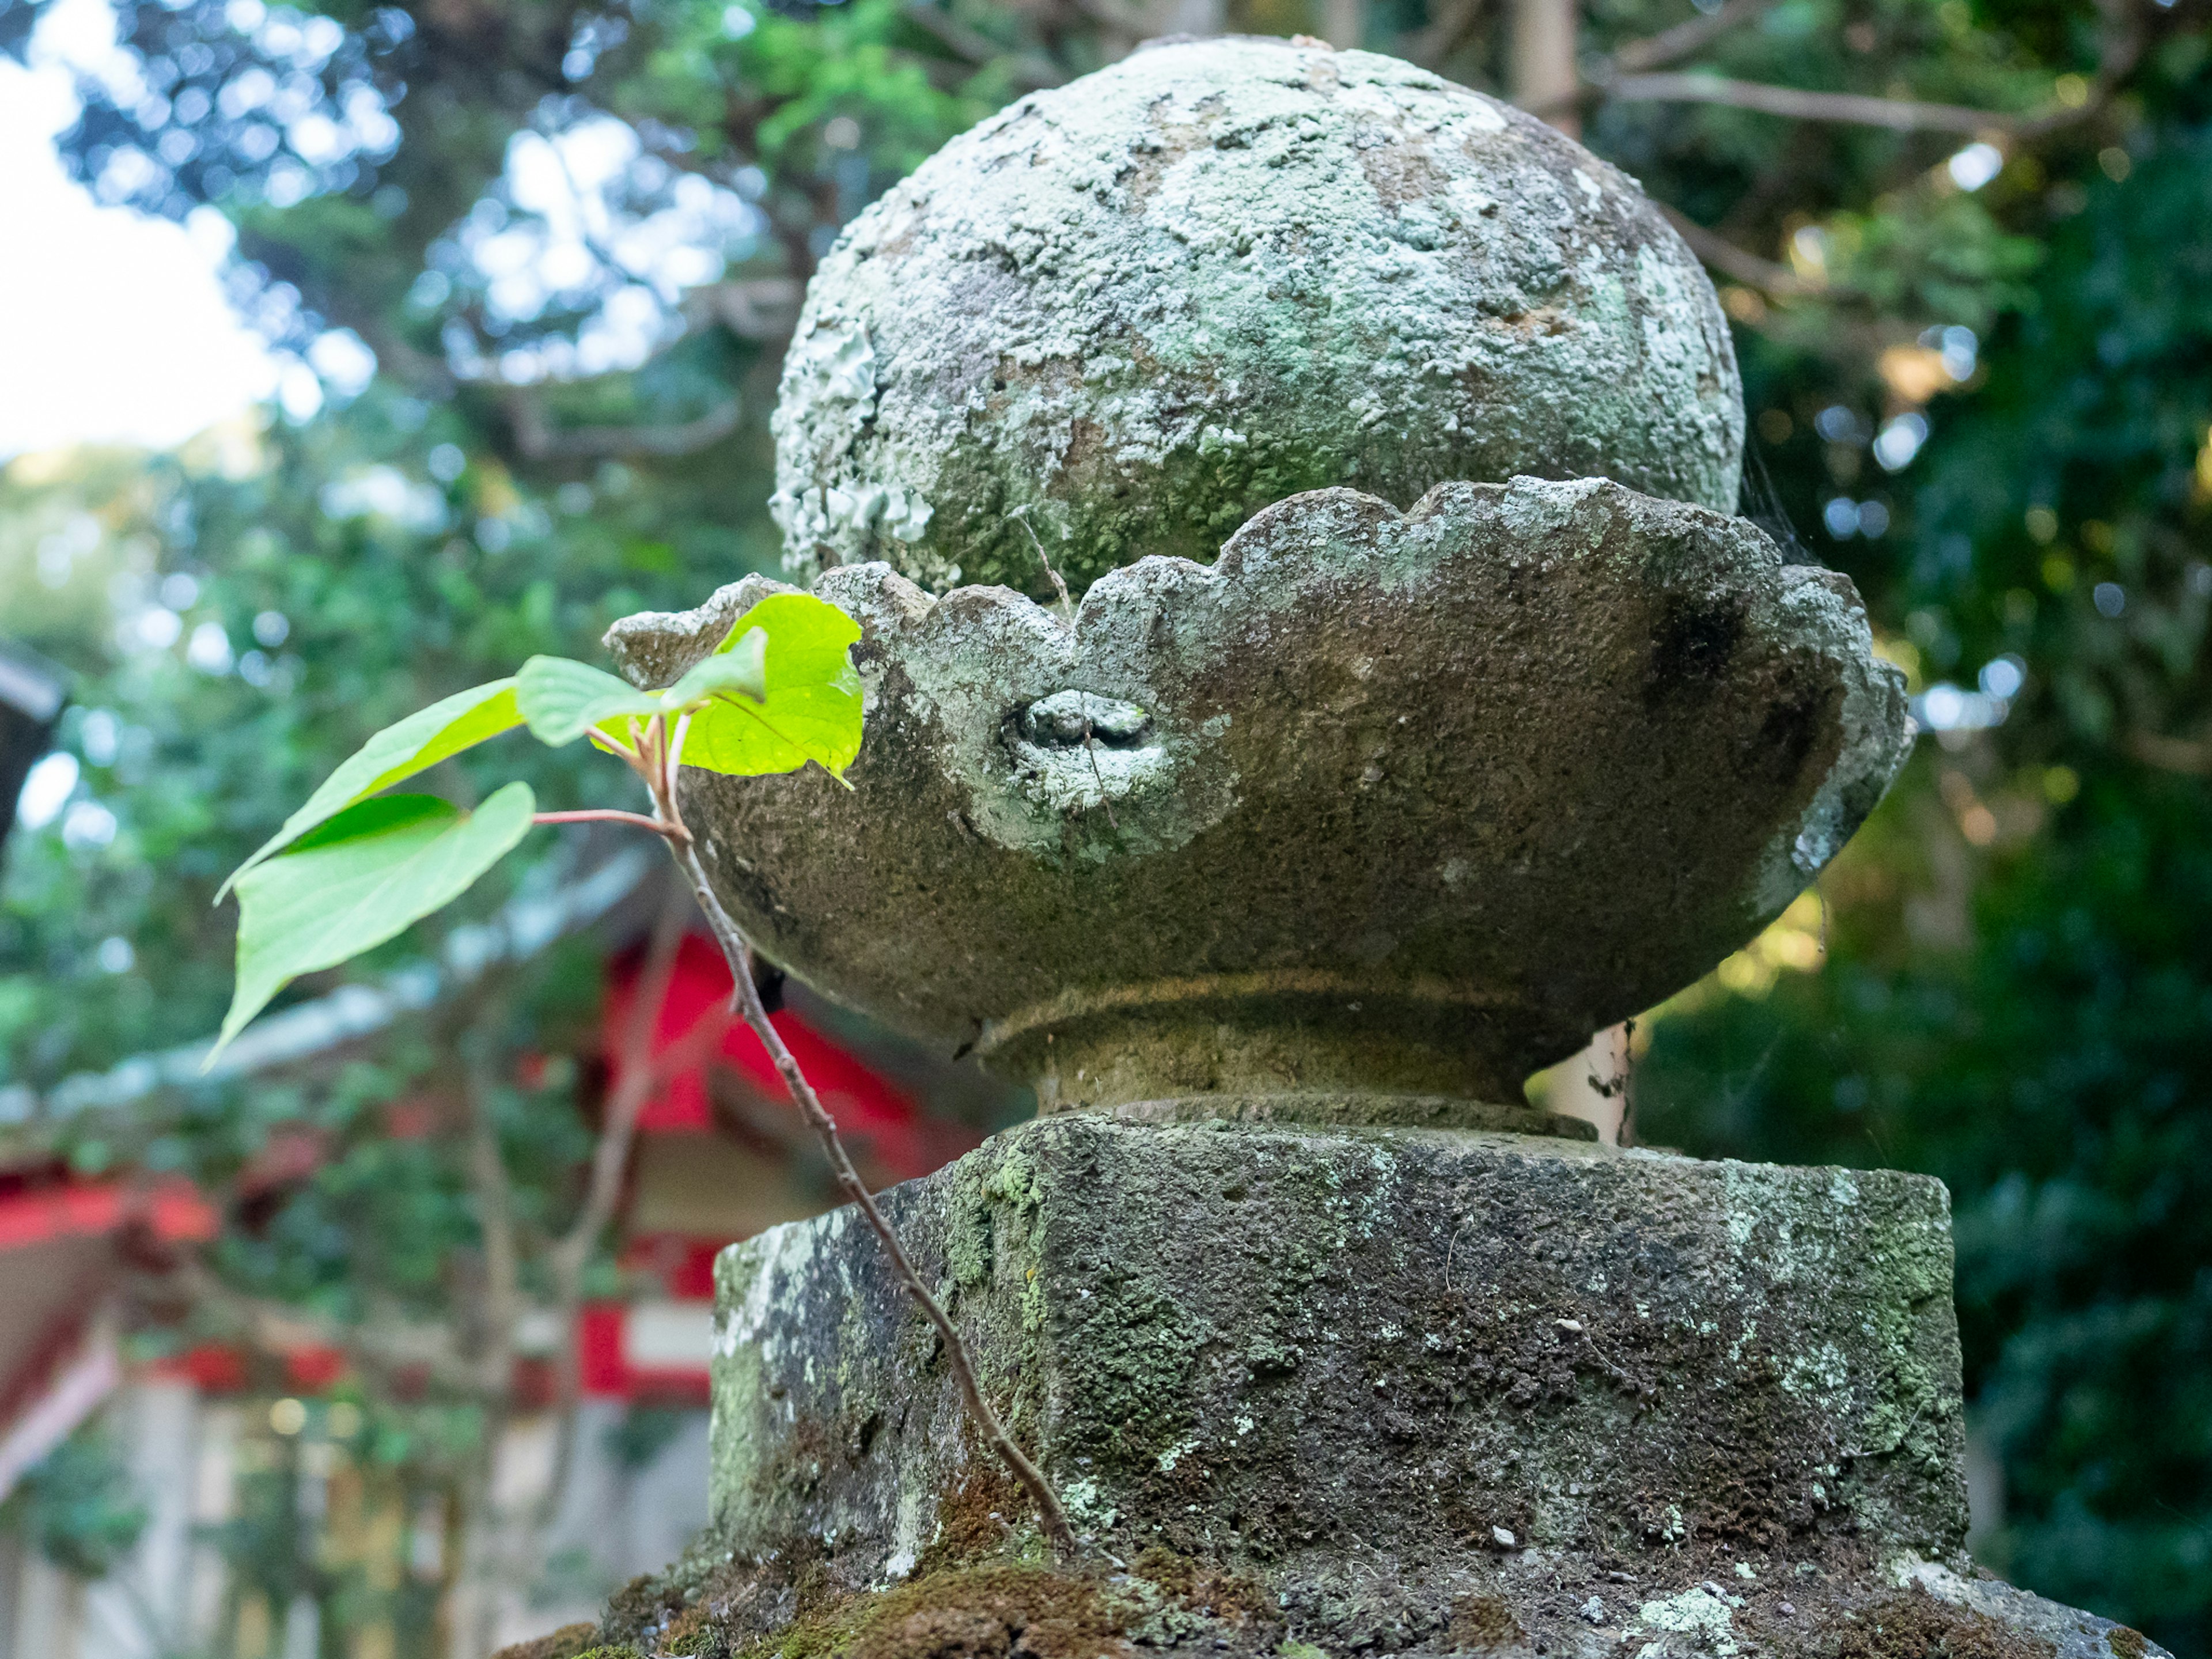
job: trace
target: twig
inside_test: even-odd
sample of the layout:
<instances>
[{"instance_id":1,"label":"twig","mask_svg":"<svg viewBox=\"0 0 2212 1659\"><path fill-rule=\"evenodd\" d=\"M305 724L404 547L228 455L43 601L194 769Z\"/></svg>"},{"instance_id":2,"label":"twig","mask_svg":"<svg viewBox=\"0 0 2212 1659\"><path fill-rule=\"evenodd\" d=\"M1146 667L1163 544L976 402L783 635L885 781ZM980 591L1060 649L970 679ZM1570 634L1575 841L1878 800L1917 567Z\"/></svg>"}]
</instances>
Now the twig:
<instances>
[{"instance_id":1,"label":"twig","mask_svg":"<svg viewBox=\"0 0 2212 1659\"><path fill-rule=\"evenodd\" d=\"M2023 117L1954 105L1891 99L1865 94L1816 91L1748 82L1700 73L1664 73L1618 77L1601 89L1607 100L1705 103L1735 107L1788 118L1873 126L1899 131L1948 131L1965 134L2005 133L2022 125Z\"/></svg>"},{"instance_id":2,"label":"twig","mask_svg":"<svg viewBox=\"0 0 2212 1659\"><path fill-rule=\"evenodd\" d=\"M1407 54L1414 61L1431 69L1437 68L1463 45L1472 34L1484 9L1485 0L1446 0L1443 5L1434 9L1431 23L1414 37Z\"/></svg>"},{"instance_id":3,"label":"twig","mask_svg":"<svg viewBox=\"0 0 2212 1659\"><path fill-rule=\"evenodd\" d=\"M926 0L907 5L902 15L963 61L976 67L1003 59L1015 80L1025 91L1062 85L1068 77L1064 70L1036 53L1002 45L956 19Z\"/></svg>"},{"instance_id":4,"label":"twig","mask_svg":"<svg viewBox=\"0 0 2212 1659\"><path fill-rule=\"evenodd\" d=\"M1072 626L1075 619L1075 610L1066 585L1046 554L1042 543L1027 516L1028 507L1024 506L1009 515L1021 524L1030 538L1040 562L1057 592L1063 614ZM1095 738L1089 708L1089 694L1079 693L1083 714L1083 739L1087 758L1111 830L1118 836L1119 826L1097 759Z\"/></svg>"},{"instance_id":5,"label":"twig","mask_svg":"<svg viewBox=\"0 0 2212 1659\"><path fill-rule=\"evenodd\" d=\"M507 409L518 449L527 459L596 459L629 455L647 455L672 458L691 454L724 439L736 430L742 419L742 403L734 396L692 422L663 425L594 426L556 429L547 420L531 393L518 388L507 392Z\"/></svg>"},{"instance_id":6,"label":"twig","mask_svg":"<svg viewBox=\"0 0 2212 1659\"><path fill-rule=\"evenodd\" d=\"M1591 77L1601 83L1619 73L1637 74L1654 70L1692 55L1728 31L1771 9L1776 0L1729 0L1711 13L1698 15L1652 36L1623 45L1613 55L1606 71Z\"/></svg>"},{"instance_id":7,"label":"twig","mask_svg":"<svg viewBox=\"0 0 2212 1659\"><path fill-rule=\"evenodd\" d=\"M663 717L656 715L636 764L653 795L658 815L671 832L665 838L733 975L735 1009L768 1052L793 1099L814 1132L841 1188L861 1212L892 1262L895 1274L937 1330L969 1413L991 1447L1030 1495L1054 1549L1066 1558L1079 1553L1073 1528L1052 1486L1011 1437L984 1396L958 1330L923 1279L853 1164L835 1123L765 1011L754 976L750 943L720 902L699 859L696 843L683 824L674 788L681 749L682 726L671 737Z\"/></svg>"},{"instance_id":8,"label":"twig","mask_svg":"<svg viewBox=\"0 0 2212 1659\"><path fill-rule=\"evenodd\" d=\"M2184 775L2212 777L2212 744L2152 732L2131 730L2124 738L2124 750L2135 759L2155 769Z\"/></svg>"},{"instance_id":9,"label":"twig","mask_svg":"<svg viewBox=\"0 0 2212 1659\"><path fill-rule=\"evenodd\" d=\"M555 824L592 822L607 822L624 823L664 836L670 833L666 826L657 820L642 814L612 809L587 809L534 814L532 821L534 824Z\"/></svg>"},{"instance_id":10,"label":"twig","mask_svg":"<svg viewBox=\"0 0 2212 1659\"><path fill-rule=\"evenodd\" d=\"M489 1083L475 1055L463 1067L462 1088L468 1127L468 1166L483 1253L483 1343L478 1362L483 1369L486 1399L502 1396L512 1384L514 1336L520 1315L520 1265L512 1212L511 1191L491 1106Z\"/></svg>"},{"instance_id":11,"label":"twig","mask_svg":"<svg viewBox=\"0 0 2212 1659\"><path fill-rule=\"evenodd\" d=\"M1008 515L1021 524L1032 543L1040 562L1056 592L1065 617L1072 623L1074 619L1075 612L1068 587L1046 554L1042 543L1027 516L1029 509L1026 505Z\"/></svg>"},{"instance_id":12,"label":"twig","mask_svg":"<svg viewBox=\"0 0 2212 1659\"><path fill-rule=\"evenodd\" d=\"M1780 297L1801 297L1818 295L1835 299L1851 291L1840 285L1809 283L1785 265L1755 255L1692 220L1670 205L1662 203L1659 210L1701 261L1738 282Z\"/></svg>"}]
</instances>

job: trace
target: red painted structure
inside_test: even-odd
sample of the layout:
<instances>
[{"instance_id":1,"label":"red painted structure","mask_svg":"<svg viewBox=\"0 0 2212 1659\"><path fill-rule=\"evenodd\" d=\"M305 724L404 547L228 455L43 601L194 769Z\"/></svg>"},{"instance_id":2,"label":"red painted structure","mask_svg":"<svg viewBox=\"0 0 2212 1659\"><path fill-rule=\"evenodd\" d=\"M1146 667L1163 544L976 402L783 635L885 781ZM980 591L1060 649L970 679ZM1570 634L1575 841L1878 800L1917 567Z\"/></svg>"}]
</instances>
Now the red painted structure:
<instances>
[{"instance_id":1,"label":"red painted structure","mask_svg":"<svg viewBox=\"0 0 2212 1659\"><path fill-rule=\"evenodd\" d=\"M634 1301L592 1304L582 1310L575 1336L581 1389L590 1397L703 1404L714 1255L722 1247L768 1224L817 1212L838 1201L818 1153L759 1039L729 1014L731 976L718 951L703 937L683 939L652 1035L651 1063L664 1076L641 1107L627 1196L622 1263L645 1293ZM0 1173L0 1443L82 1351L89 1321L108 1300L132 1250L209 1241L221 1222L214 1206L184 1181L76 1180L57 1164ZM865 1176L880 1183L925 1174L975 1143L973 1134L925 1115L917 1100L788 1009L772 1019L835 1116ZM623 1083L621 1070L644 953L633 949L611 963L600 1035L611 1096ZM309 1176L325 1154L319 1136L279 1133L241 1177L234 1196L247 1200ZM209 1344L161 1362L158 1369L220 1395L267 1383L239 1350ZM310 1395L333 1386L344 1370L337 1351L307 1345L283 1355L283 1385ZM388 1132L401 1137L428 1129L428 1112L402 1102L388 1114ZM526 1398L550 1393L550 1366L540 1358L518 1380Z\"/></svg>"}]
</instances>

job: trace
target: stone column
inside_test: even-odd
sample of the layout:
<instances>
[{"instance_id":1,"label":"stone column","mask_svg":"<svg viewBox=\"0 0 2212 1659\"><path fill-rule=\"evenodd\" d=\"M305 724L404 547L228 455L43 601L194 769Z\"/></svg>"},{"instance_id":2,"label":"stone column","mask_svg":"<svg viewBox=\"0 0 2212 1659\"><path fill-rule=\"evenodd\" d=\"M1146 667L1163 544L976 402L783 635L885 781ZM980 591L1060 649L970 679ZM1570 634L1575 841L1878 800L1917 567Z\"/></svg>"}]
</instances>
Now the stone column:
<instances>
[{"instance_id":1,"label":"stone column","mask_svg":"<svg viewBox=\"0 0 2212 1659\"><path fill-rule=\"evenodd\" d=\"M1081 1559L1049 1560L1033 1517L963 1419L930 1328L897 1293L875 1240L842 1212L737 1246L720 1263L711 1527L682 1564L617 1597L604 1633L643 1651L785 1659L1425 1653L2140 1659L2142 1638L1979 1577L1969 1560L1947 1196L1923 1176L1717 1164L1612 1147L1522 1103L1527 1077L1705 972L1783 910L1875 805L1910 744L1900 676L1880 660L1849 580L1784 557L1735 507L1743 417L1730 340L1710 282L1634 182L1532 118L1407 64L1310 40L1163 44L985 121L860 216L810 285L775 421L787 568L854 617L868 732L848 779L685 777L684 807L722 901L766 952L823 992L1035 1083L1044 1114L885 1202L975 1350L984 1385L1087 1534ZM687 615L629 618L609 639L638 684L663 684L718 645L772 584L750 577ZM1081 605L1032 602L1064 578Z\"/></svg>"}]
</instances>

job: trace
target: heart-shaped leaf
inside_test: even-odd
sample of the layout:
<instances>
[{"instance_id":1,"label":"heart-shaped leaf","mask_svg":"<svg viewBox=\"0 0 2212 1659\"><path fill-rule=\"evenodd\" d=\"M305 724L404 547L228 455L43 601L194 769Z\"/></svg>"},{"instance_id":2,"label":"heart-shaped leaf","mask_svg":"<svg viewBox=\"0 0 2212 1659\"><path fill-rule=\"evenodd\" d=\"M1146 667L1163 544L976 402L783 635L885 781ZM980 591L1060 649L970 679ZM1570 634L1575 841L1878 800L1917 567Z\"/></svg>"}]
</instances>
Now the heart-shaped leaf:
<instances>
[{"instance_id":1,"label":"heart-shaped leaf","mask_svg":"<svg viewBox=\"0 0 2212 1659\"><path fill-rule=\"evenodd\" d=\"M715 654L733 653L757 630L764 635L765 695L758 701L720 697L693 716L681 759L689 766L738 776L787 773L814 761L840 778L859 751L863 722L863 694L859 675L848 659L849 647L861 637L859 625L841 609L805 593L770 594L738 619Z\"/></svg>"},{"instance_id":2,"label":"heart-shaped leaf","mask_svg":"<svg viewBox=\"0 0 2212 1659\"><path fill-rule=\"evenodd\" d=\"M649 716L664 711L660 694L638 691L611 673L571 659L540 655L526 660L515 680L517 697L521 716L533 735L548 745L559 746L573 741L605 721L625 715Z\"/></svg>"},{"instance_id":3,"label":"heart-shaped leaf","mask_svg":"<svg viewBox=\"0 0 2212 1659\"><path fill-rule=\"evenodd\" d=\"M767 697L766 660L769 637L763 627L752 626L739 635L736 629L717 651L688 672L663 696L676 707L689 707L721 695L742 695L758 703Z\"/></svg>"},{"instance_id":4,"label":"heart-shaped leaf","mask_svg":"<svg viewBox=\"0 0 2212 1659\"><path fill-rule=\"evenodd\" d=\"M240 908L234 999L208 1064L291 978L336 966L386 941L459 896L524 837L531 827L536 803L529 786L517 781L500 789L471 813L425 794L380 797L356 804L330 817L283 853L236 878Z\"/></svg>"},{"instance_id":5,"label":"heart-shaped leaf","mask_svg":"<svg viewBox=\"0 0 2212 1659\"><path fill-rule=\"evenodd\" d=\"M356 753L342 763L271 837L226 880L216 896L218 902L247 872L345 809L458 753L511 729L523 721L516 703L516 680L507 678L455 694L374 734Z\"/></svg>"}]
</instances>

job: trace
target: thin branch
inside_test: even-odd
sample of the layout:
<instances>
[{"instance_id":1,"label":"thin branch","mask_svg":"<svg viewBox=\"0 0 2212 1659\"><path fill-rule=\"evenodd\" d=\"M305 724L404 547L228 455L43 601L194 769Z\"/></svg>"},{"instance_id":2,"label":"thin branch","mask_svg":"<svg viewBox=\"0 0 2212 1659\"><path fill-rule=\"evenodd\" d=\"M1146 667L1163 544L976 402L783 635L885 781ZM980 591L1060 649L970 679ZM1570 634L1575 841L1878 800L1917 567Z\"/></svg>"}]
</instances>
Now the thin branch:
<instances>
[{"instance_id":1,"label":"thin branch","mask_svg":"<svg viewBox=\"0 0 2212 1659\"><path fill-rule=\"evenodd\" d=\"M1838 296L1850 291L1836 285L1809 283L1785 265L1753 254L1687 217L1670 205L1662 203L1657 205L1686 243L1703 262L1741 283L1781 297Z\"/></svg>"},{"instance_id":2,"label":"thin branch","mask_svg":"<svg viewBox=\"0 0 2212 1659\"><path fill-rule=\"evenodd\" d=\"M1791 118L1874 126L1898 131L1947 131L1965 134L2004 134L2020 126L2026 117L1953 105L1899 100L1856 94L1823 92L1747 82L1701 73L1662 73L1618 77L1600 88L1607 100L1704 103L1740 108Z\"/></svg>"},{"instance_id":3,"label":"thin branch","mask_svg":"<svg viewBox=\"0 0 2212 1659\"><path fill-rule=\"evenodd\" d=\"M1031 540L1040 562L1056 592L1063 614L1070 623L1074 622L1075 611L1068 587L1046 554L1042 543L1027 516L1029 508L1025 506L1009 514L1021 524Z\"/></svg>"},{"instance_id":4,"label":"thin branch","mask_svg":"<svg viewBox=\"0 0 2212 1659\"><path fill-rule=\"evenodd\" d=\"M1080 1551L1066 1515L1051 1486L1011 1437L983 1395L958 1330L927 1285L850 1160L836 1125L766 1013L753 979L750 945L719 903L691 842L672 843L733 972L739 1014L763 1043L827 1156L840 1187L862 1213L891 1260L896 1274L935 1327L968 1410L994 1451L1029 1493L1053 1547L1065 1558Z\"/></svg>"},{"instance_id":5,"label":"thin branch","mask_svg":"<svg viewBox=\"0 0 2212 1659\"><path fill-rule=\"evenodd\" d=\"M513 1218L510 1185L501 1151L490 1098L490 1081L473 1060L464 1068L462 1087L468 1126L468 1165L470 1183L483 1242L484 1276L483 1346L479 1358L486 1397L503 1395L512 1384L514 1336L521 1312L519 1255Z\"/></svg>"},{"instance_id":6,"label":"thin branch","mask_svg":"<svg viewBox=\"0 0 2212 1659\"><path fill-rule=\"evenodd\" d=\"M720 282L707 286L686 296L687 307L701 305L721 326L740 339L764 343L781 341L792 332L803 297L803 284L790 276L770 276Z\"/></svg>"},{"instance_id":7,"label":"thin branch","mask_svg":"<svg viewBox=\"0 0 2212 1659\"><path fill-rule=\"evenodd\" d=\"M672 891L656 921L620 1051L622 1074L611 1095L594 1152L585 1204L570 1228L554 1247L556 1257L573 1261L580 1269L615 1213L638 1115L659 1080L652 1061L653 1037L665 1000L688 917L679 896ZM655 833L666 834L666 826L655 824Z\"/></svg>"},{"instance_id":8,"label":"thin branch","mask_svg":"<svg viewBox=\"0 0 2212 1659\"><path fill-rule=\"evenodd\" d=\"M601 425L556 428L547 420L534 395L519 387L508 391L505 404L519 451L530 460L598 459L643 455L675 459L690 454L729 437L742 422L742 402L733 396L691 422L659 425Z\"/></svg>"},{"instance_id":9,"label":"thin branch","mask_svg":"<svg viewBox=\"0 0 2212 1659\"><path fill-rule=\"evenodd\" d=\"M665 836L671 833L667 826L654 818L641 814L614 809L585 809L533 814L533 824L555 824L593 822L617 823L647 830L655 834Z\"/></svg>"},{"instance_id":10,"label":"thin branch","mask_svg":"<svg viewBox=\"0 0 2212 1659\"><path fill-rule=\"evenodd\" d=\"M1591 77L1601 83L1619 74L1641 74L1659 69L1699 52L1721 35L1771 9L1776 0L1729 0L1716 10L1692 18L1646 39L1626 43L1614 52L1604 71Z\"/></svg>"},{"instance_id":11,"label":"thin branch","mask_svg":"<svg viewBox=\"0 0 2212 1659\"><path fill-rule=\"evenodd\" d=\"M653 1062L653 1041L669 990L688 917L681 890L671 890L656 920L618 1053L618 1074L606 1102L583 1206L571 1228L553 1244L547 1256L559 1345L555 1359L555 1447L551 1475L539 1503L539 1523L550 1521L565 1487L573 1461L580 1378L575 1338L584 1269L617 1205L638 1116L662 1079ZM655 834L666 834L666 826L647 819Z\"/></svg>"},{"instance_id":12,"label":"thin branch","mask_svg":"<svg viewBox=\"0 0 2212 1659\"><path fill-rule=\"evenodd\" d=\"M2131 731L2124 738L2124 750L2136 760L2160 770L2188 776L2212 776L2212 742L2186 739L2148 732Z\"/></svg>"},{"instance_id":13,"label":"thin branch","mask_svg":"<svg viewBox=\"0 0 2212 1659\"><path fill-rule=\"evenodd\" d=\"M1017 82L1028 91L1064 84L1068 76L1058 65L1036 53L1003 46L925 0L906 6L903 15L966 63L977 67L996 61L1005 61Z\"/></svg>"},{"instance_id":14,"label":"thin branch","mask_svg":"<svg viewBox=\"0 0 2212 1659\"><path fill-rule=\"evenodd\" d=\"M935 1328L969 1413L990 1446L1030 1495L1053 1547L1064 1557L1073 1557L1079 1548L1067 1516L1051 1486L1011 1437L983 1395L958 1329L927 1285L850 1159L836 1124L766 1012L755 980L750 944L723 907L707 877L694 841L688 834L669 838L671 850L706 917L732 975L737 1012L763 1044L820 1145L840 1187L863 1215L892 1263L896 1275ZM672 826L681 830L681 817L672 788L664 781L655 787L657 809Z\"/></svg>"},{"instance_id":15,"label":"thin branch","mask_svg":"<svg viewBox=\"0 0 2212 1659\"><path fill-rule=\"evenodd\" d=\"M309 1347L331 1349L344 1355L349 1367L390 1389L395 1387L399 1374L419 1367L440 1391L461 1398L480 1398L481 1371L453 1351L451 1332L438 1325L370 1322L347 1325L294 1305L240 1291L227 1284L195 1255L186 1255L146 1281L155 1294L179 1291L185 1304L205 1312L262 1352L281 1357Z\"/></svg>"},{"instance_id":16,"label":"thin branch","mask_svg":"<svg viewBox=\"0 0 2212 1659\"><path fill-rule=\"evenodd\" d=\"M1433 70L1445 62L1471 38L1485 9L1486 0L1447 0L1436 9L1431 24L1413 37L1407 55L1413 61Z\"/></svg>"}]
</instances>

